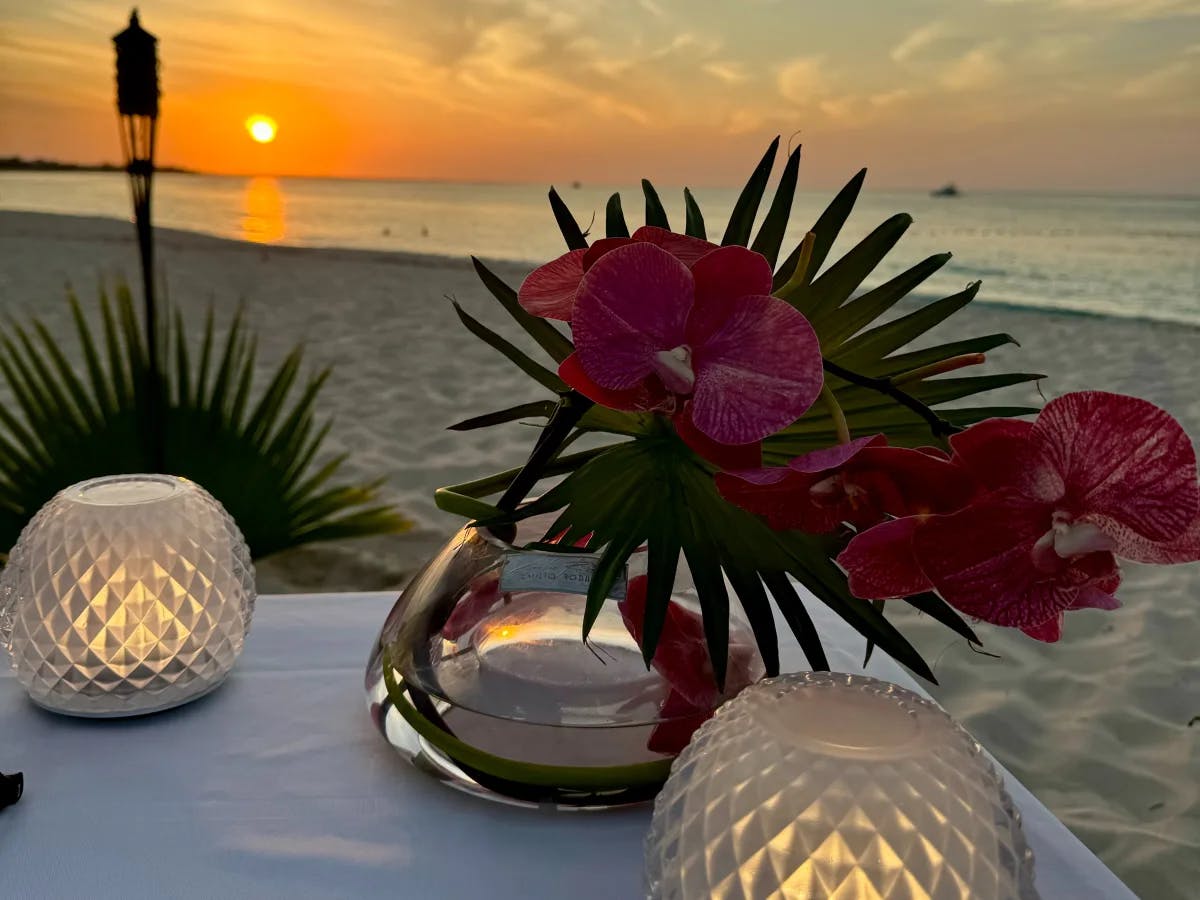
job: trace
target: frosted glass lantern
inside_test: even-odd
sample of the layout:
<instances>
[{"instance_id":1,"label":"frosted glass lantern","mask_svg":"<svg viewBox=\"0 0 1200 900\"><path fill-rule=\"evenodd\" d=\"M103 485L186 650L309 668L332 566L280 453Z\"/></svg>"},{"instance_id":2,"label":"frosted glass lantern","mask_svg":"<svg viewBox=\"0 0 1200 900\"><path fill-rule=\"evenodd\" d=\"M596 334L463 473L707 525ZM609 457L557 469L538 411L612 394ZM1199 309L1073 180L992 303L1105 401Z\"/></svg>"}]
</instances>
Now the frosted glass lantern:
<instances>
[{"instance_id":1,"label":"frosted glass lantern","mask_svg":"<svg viewBox=\"0 0 1200 900\"><path fill-rule=\"evenodd\" d=\"M723 900L803 900L821 898L864 900L1035 900L1032 859L1010 796L978 744L937 705L906 689L865 676L805 672L766 680L743 691L701 728L675 764L655 807L651 832L646 843L646 884L652 900L690 900L701 897Z\"/></svg>"},{"instance_id":2,"label":"frosted glass lantern","mask_svg":"<svg viewBox=\"0 0 1200 900\"><path fill-rule=\"evenodd\" d=\"M245 540L229 515L211 495L187 479L162 475L118 475L88 480L61 491L25 526L0 578L0 641L8 649L16 676L36 704L55 712L88 717L137 716L173 707L208 693L222 682L242 650L255 599L253 567Z\"/></svg>"}]
</instances>

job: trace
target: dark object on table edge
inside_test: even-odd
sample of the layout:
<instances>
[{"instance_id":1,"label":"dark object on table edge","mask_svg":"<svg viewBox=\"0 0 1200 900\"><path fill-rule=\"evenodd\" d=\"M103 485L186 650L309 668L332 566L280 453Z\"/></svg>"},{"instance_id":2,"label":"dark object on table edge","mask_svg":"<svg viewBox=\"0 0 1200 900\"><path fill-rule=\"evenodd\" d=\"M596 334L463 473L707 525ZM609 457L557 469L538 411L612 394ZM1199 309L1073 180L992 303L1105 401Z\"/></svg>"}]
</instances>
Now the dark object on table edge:
<instances>
[{"instance_id":1,"label":"dark object on table edge","mask_svg":"<svg viewBox=\"0 0 1200 900\"><path fill-rule=\"evenodd\" d=\"M0 810L14 804L21 798L23 791L23 773L18 772L11 775L0 774Z\"/></svg>"}]
</instances>

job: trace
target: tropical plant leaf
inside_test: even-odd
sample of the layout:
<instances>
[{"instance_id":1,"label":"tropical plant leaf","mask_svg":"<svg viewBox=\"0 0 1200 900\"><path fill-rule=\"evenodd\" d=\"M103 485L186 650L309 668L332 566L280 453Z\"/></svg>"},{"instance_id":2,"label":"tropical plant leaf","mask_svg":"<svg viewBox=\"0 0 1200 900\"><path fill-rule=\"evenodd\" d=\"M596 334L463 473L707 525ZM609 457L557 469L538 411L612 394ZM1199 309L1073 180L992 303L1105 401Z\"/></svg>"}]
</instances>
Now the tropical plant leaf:
<instances>
[{"instance_id":1,"label":"tropical plant leaf","mask_svg":"<svg viewBox=\"0 0 1200 900\"><path fill-rule=\"evenodd\" d=\"M582 625L582 637L586 640L616 581L624 570L628 559L646 537L639 528L628 527L611 536L593 574L589 587Z\"/></svg>"},{"instance_id":2,"label":"tropical plant leaf","mask_svg":"<svg viewBox=\"0 0 1200 900\"><path fill-rule=\"evenodd\" d=\"M669 229L670 227L667 215L657 192L649 180L643 178L641 183L645 199L645 223L649 225Z\"/></svg>"},{"instance_id":3,"label":"tropical plant leaf","mask_svg":"<svg viewBox=\"0 0 1200 900\"><path fill-rule=\"evenodd\" d=\"M569 250L584 249L588 248L588 242L584 233L579 226L565 203L555 189L551 188L548 193L550 203L556 221Z\"/></svg>"},{"instance_id":4,"label":"tropical plant leaf","mask_svg":"<svg viewBox=\"0 0 1200 900\"><path fill-rule=\"evenodd\" d=\"M929 681L937 683L932 672L919 653L885 617L868 602L854 597L849 594L843 574L822 550L813 548L804 553L803 564L796 567L798 571L792 572L810 592L861 635L915 673ZM820 545L812 536L790 532L796 545Z\"/></svg>"},{"instance_id":5,"label":"tropical plant leaf","mask_svg":"<svg viewBox=\"0 0 1200 900\"><path fill-rule=\"evenodd\" d=\"M798 178L798 172L802 149L798 146L789 156L782 173L772 203L750 249L763 255L774 269L790 216Z\"/></svg>"},{"instance_id":6,"label":"tropical plant leaf","mask_svg":"<svg viewBox=\"0 0 1200 900\"><path fill-rule=\"evenodd\" d=\"M811 281L823 264L838 236L856 201L868 171L864 168L859 171L835 197L819 217L811 230L816 237L805 277L805 281ZM799 245L775 273L773 288L777 290L791 280L801 255L801 249Z\"/></svg>"},{"instance_id":7,"label":"tropical plant leaf","mask_svg":"<svg viewBox=\"0 0 1200 900\"><path fill-rule=\"evenodd\" d=\"M943 361L968 354L983 353L1007 344L1017 345L1017 341L1010 335L1003 333L996 333L975 338L938 345L921 350L899 355L885 357L875 362L861 366L862 373L877 377L891 377L918 370Z\"/></svg>"},{"instance_id":8,"label":"tropical plant leaf","mask_svg":"<svg viewBox=\"0 0 1200 900\"><path fill-rule=\"evenodd\" d=\"M880 359L912 341L970 303L978 292L981 283L976 281L960 292L932 303L914 312L874 328L845 343L828 357L854 371L859 366Z\"/></svg>"},{"instance_id":9,"label":"tropical plant leaf","mask_svg":"<svg viewBox=\"0 0 1200 900\"><path fill-rule=\"evenodd\" d=\"M730 626L728 593L719 564L715 545L701 523L685 514L682 518L684 527L683 550L702 609L702 626L717 688L724 692L728 665L728 651Z\"/></svg>"},{"instance_id":10,"label":"tropical plant leaf","mask_svg":"<svg viewBox=\"0 0 1200 900\"><path fill-rule=\"evenodd\" d=\"M547 400L521 404L491 413L470 418L449 426L447 430L458 431L467 431L530 417L537 417L548 418L554 412L556 405L553 401Z\"/></svg>"},{"instance_id":11,"label":"tropical plant leaf","mask_svg":"<svg viewBox=\"0 0 1200 900\"><path fill-rule=\"evenodd\" d=\"M735 244L745 246L749 244L755 219L772 170L780 139L776 136L754 170L736 201L721 242L722 246Z\"/></svg>"},{"instance_id":12,"label":"tropical plant leaf","mask_svg":"<svg viewBox=\"0 0 1200 900\"><path fill-rule=\"evenodd\" d=\"M780 669L778 637L773 614L760 575L754 571L746 571L733 560L725 558L723 567L753 631L758 649L763 660L767 676L778 676Z\"/></svg>"},{"instance_id":13,"label":"tropical plant leaf","mask_svg":"<svg viewBox=\"0 0 1200 900\"><path fill-rule=\"evenodd\" d=\"M701 239L707 239L704 218L699 206L689 188L685 187L684 192L686 218L685 231L687 235Z\"/></svg>"},{"instance_id":14,"label":"tropical plant leaf","mask_svg":"<svg viewBox=\"0 0 1200 900\"><path fill-rule=\"evenodd\" d=\"M926 592L905 598L905 602L949 628L977 646L982 646L982 643L973 630L957 612L939 596L931 592Z\"/></svg>"},{"instance_id":15,"label":"tropical plant leaf","mask_svg":"<svg viewBox=\"0 0 1200 900\"><path fill-rule=\"evenodd\" d=\"M763 574L763 580L773 597L776 604L803 651L810 667L815 671L830 671L830 666L816 628L807 610L787 575L781 572L769 572Z\"/></svg>"},{"instance_id":16,"label":"tropical plant leaf","mask_svg":"<svg viewBox=\"0 0 1200 900\"><path fill-rule=\"evenodd\" d=\"M164 439L166 469L205 486L233 516L256 558L306 542L397 532L410 526L396 511L379 502L379 484L358 485L333 483L342 461L336 458L309 472L329 427L314 427L314 401L326 373L311 378L297 400L290 399L302 361L298 351L288 356L253 403L254 342L236 317L223 344L217 345L211 312L204 327L201 351L193 367L182 320L176 311L165 308L156 340L162 352L162 383L153 387L147 380L145 346L131 294L121 285L112 301L102 291L99 304L100 341L75 297L68 298L82 362L77 372L64 348L38 320L11 328L0 372L14 398L16 409L0 408L0 543L10 547L27 520L62 487L100 475L153 471L150 435L159 429ZM155 420L148 419L148 390L158 390L168 403Z\"/></svg>"},{"instance_id":17,"label":"tropical plant leaf","mask_svg":"<svg viewBox=\"0 0 1200 900\"><path fill-rule=\"evenodd\" d=\"M610 238L617 237L630 237L630 232L623 211L619 193L613 193L607 202L606 211L606 236Z\"/></svg>"},{"instance_id":18,"label":"tropical plant leaf","mask_svg":"<svg viewBox=\"0 0 1200 900\"><path fill-rule=\"evenodd\" d=\"M779 296L791 303L808 317L820 335L823 326L887 255L912 223L912 217L906 214L897 214L884 222L840 259L814 280L800 286L794 291L788 291L786 287L779 292Z\"/></svg>"},{"instance_id":19,"label":"tropical plant leaf","mask_svg":"<svg viewBox=\"0 0 1200 900\"><path fill-rule=\"evenodd\" d=\"M649 433L653 426L653 417L652 413L621 411L595 405L586 412L578 425L582 430L603 432L631 436Z\"/></svg>"},{"instance_id":20,"label":"tropical plant leaf","mask_svg":"<svg viewBox=\"0 0 1200 900\"><path fill-rule=\"evenodd\" d=\"M852 336L885 313L949 261L952 254L945 253L932 256L879 286L847 302L837 310L836 315L825 316L819 327L815 324L824 354L829 354L838 348L844 340Z\"/></svg>"},{"instance_id":21,"label":"tropical plant leaf","mask_svg":"<svg viewBox=\"0 0 1200 900\"><path fill-rule=\"evenodd\" d=\"M999 374L958 378L939 378L935 380L923 381L916 386L907 390L910 394L928 405L938 405L981 393L1023 383L1043 380L1048 376L1034 373L1001 373Z\"/></svg>"},{"instance_id":22,"label":"tropical plant leaf","mask_svg":"<svg viewBox=\"0 0 1200 900\"><path fill-rule=\"evenodd\" d=\"M642 644L643 658L648 668L651 664L665 623L671 594L674 588L680 554L682 549L679 531L669 519L675 514L672 493L668 485L666 502L652 515L647 540L647 599Z\"/></svg>"},{"instance_id":23,"label":"tropical plant leaf","mask_svg":"<svg viewBox=\"0 0 1200 900\"><path fill-rule=\"evenodd\" d=\"M572 343L545 319L531 315L520 306L516 292L490 270L477 257L472 257L472 263L478 275L491 294L495 297L514 320L557 362L564 360L574 349Z\"/></svg>"},{"instance_id":24,"label":"tropical plant leaf","mask_svg":"<svg viewBox=\"0 0 1200 900\"><path fill-rule=\"evenodd\" d=\"M459 318L469 331L502 354L528 375L540 384L552 391L561 392L568 390L568 386L555 373L538 363L514 345L467 313L456 301L452 303Z\"/></svg>"},{"instance_id":25,"label":"tropical plant leaf","mask_svg":"<svg viewBox=\"0 0 1200 900\"><path fill-rule=\"evenodd\" d=\"M1019 406L994 406L988 407L959 408L942 410L941 414L953 424L963 427L991 418L1010 418L1034 415L1040 412L1039 407Z\"/></svg>"},{"instance_id":26,"label":"tropical plant leaf","mask_svg":"<svg viewBox=\"0 0 1200 900\"><path fill-rule=\"evenodd\" d=\"M664 541L668 556L677 542L689 567L701 606L709 652L718 675L722 677L728 647L729 599L724 576L729 573L736 589L754 591L751 579L765 581L777 599L783 594L774 575L786 574L798 578L820 599L861 634L924 678L933 674L912 645L876 609L847 594L844 577L829 558L829 548L818 539L795 532L775 532L758 518L726 503L717 492L710 471L673 435L665 433L609 447L509 518L522 518L557 511L558 515L545 533L567 545L591 533L591 546L605 548L589 594L589 624L598 612L618 567L643 540ZM738 593L760 647L774 630L763 618L767 609L756 594ZM666 615L659 607L670 599L659 587L647 596L647 616ZM794 608L783 611L788 621L811 647L811 640L803 629L804 613ZM774 666L774 650L768 646L763 657Z\"/></svg>"},{"instance_id":27,"label":"tropical plant leaf","mask_svg":"<svg viewBox=\"0 0 1200 900\"><path fill-rule=\"evenodd\" d=\"M1045 379L1044 375L1032 373L998 373L998 374L960 378L936 378L903 385L903 389L909 394L927 405L936 406L980 393L1010 386ZM845 385L830 374L828 381L834 388L838 403L847 416L852 418L860 415L872 415L878 418L898 411L904 413L906 417L915 414L878 393L862 387Z\"/></svg>"},{"instance_id":28,"label":"tropical plant leaf","mask_svg":"<svg viewBox=\"0 0 1200 900\"><path fill-rule=\"evenodd\" d=\"M874 641L868 640L866 644L862 666L864 670L869 663L875 647ZM873 608L882 614L886 602L879 599L870 601Z\"/></svg>"}]
</instances>

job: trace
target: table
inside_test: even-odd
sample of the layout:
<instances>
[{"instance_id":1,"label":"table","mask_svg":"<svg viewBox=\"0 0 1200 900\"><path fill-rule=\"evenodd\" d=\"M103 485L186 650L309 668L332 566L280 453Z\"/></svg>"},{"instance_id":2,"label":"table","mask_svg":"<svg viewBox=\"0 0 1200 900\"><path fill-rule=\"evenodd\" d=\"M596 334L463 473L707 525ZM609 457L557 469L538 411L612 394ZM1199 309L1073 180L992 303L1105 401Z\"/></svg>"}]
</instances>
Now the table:
<instances>
[{"instance_id":1,"label":"table","mask_svg":"<svg viewBox=\"0 0 1200 900\"><path fill-rule=\"evenodd\" d=\"M175 710L136 720L78 720L49 714L32 706L6 665L0 675L0 771L25 771L25 797L0 815L0 896L6 900L68 900L72 898L366 898L631 898L641 897L642 842L649 823L650 808L566 814L513 808L464 796L411 769L377 734L366 713L362 681L368 650L394 599L394 594L262 596L244 654L226 684L206 698ZM1044 900L1134 898L1133 894L1012 776L1005 773L1037 860L1037 882ZM808 603L836 670L862 671L862 640L818 603ZM866 671L913 688L913 680L888 658L876 652ZM802 666L799 648L784 639L784 665Z\"/></svg>"}]
</instances>

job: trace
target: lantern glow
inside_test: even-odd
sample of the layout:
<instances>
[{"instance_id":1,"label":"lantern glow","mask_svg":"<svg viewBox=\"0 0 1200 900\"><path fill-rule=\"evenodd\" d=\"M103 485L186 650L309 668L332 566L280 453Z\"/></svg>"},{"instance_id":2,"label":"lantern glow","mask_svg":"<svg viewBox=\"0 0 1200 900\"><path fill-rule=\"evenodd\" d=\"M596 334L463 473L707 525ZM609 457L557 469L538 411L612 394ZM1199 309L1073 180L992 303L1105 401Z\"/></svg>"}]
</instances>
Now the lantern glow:
<instances>
[{"instance_id":1,"label":"lantern glow","mask_svg":"<svg viewBox=\"0 0 1200 900\"><path fill-rule=\"evenodd\" d=\"M209 494L185 479L160 475L117 475L88 480L58 493L23 531L0 580L0 641L9 649L16 675L35 703L53 711L87 717L138 715L176 706L209 692L224 680L242 649L254 601L254 573L246 544L231 518Z\"/></svg>"}]
</instances>

